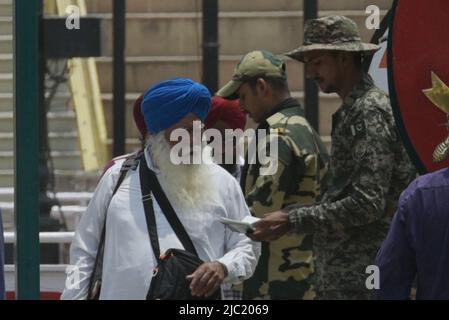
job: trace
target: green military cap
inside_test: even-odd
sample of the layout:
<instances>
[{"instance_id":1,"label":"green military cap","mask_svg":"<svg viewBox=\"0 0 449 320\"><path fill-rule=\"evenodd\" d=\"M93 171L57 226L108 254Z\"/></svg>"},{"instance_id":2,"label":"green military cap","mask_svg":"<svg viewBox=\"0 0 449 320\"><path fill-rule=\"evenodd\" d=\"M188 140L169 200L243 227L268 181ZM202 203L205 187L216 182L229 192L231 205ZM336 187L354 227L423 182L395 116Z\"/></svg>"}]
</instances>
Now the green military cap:
<instances>
[{"instance_id":1,"label":"green military cap","mask_svg":"<svg viewBox=\"0 0 449 320\"><path fill-rule=\"evenodd\" d=\"M265 50L256 50L258 51L253 51L245 55L238 64L235 69L231 80L216 93L216 95L228 99L233 99L237 98L237 91L244 81L246 81L257 76L273 77L277 77L286 79L286 75L285 71L286 69L284 61L279 57Z\"/></svg>"},{"instance_id":2,"label":"green military cap","mask_svg":"<svg viewBox=\"0 0 449 320\"><path fill-rule=\"evenodd\" d=\"M378 45L362 42L358 31L356 23L352 20L344 16L333 15L321 18L308 20L305 25L304 38L303 45L298 48L287 53L284 55L299 61L304 62L304 53L309 51L318 50L334 50L358 52L363 52L367 54L372 54L380 48Z\"/></svg>"}]
</instances>

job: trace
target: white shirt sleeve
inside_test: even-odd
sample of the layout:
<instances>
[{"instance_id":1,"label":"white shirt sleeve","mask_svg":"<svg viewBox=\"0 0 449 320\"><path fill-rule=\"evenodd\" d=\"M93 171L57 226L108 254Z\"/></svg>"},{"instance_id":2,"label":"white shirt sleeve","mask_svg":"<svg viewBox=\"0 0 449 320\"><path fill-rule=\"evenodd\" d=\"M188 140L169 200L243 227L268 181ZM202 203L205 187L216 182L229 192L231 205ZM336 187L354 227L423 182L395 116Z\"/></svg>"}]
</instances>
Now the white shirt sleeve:
<instances>
[{"instance_id":1,"label":"white shirt sleeve","mask_svg":"<svg viewBox=\"0 0 449 320\"><path fill-rule=\"evenodd\" d=\"M113 190L118 179L121 166L123 161L119 161L105 172L96 188L93 197L90 202L77 227L70 249L70 264L67 270L67 278L64 291L61 296L61 300L79 300L87 298L90 277L94 266L97 252L104 223L105 215L111 199Z\"/></svg>"},{"instance_id":2,"label":"white shirt sleeve","mask_svg":"<svg viewBox=\"0 0 449 320\"><path fill-rule=\"evenodd\" d=\"M229 228L226 228L226 254L218 260L218 261L226 266L228 271L228 275L224 282L229 283L238 283L252 276L257 264L260 254L261 247L260 243L253 241L243 234L231 231ZM246 203L240 187L235 179L230 180L232 181L229 186L229 191L227 194L227 213L229 218L240 220L251 214Z\"/></svg>"}]
</instances>

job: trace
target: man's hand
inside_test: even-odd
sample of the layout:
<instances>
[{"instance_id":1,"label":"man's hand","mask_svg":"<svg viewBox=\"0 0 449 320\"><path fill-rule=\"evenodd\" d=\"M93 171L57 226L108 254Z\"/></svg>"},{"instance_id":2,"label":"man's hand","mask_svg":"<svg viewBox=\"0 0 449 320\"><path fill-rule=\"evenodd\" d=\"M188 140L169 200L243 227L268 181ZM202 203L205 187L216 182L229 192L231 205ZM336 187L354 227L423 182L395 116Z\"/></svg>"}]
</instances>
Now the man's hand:
<instances>
[{"instance_id":1,"label":"man's hand","mask_svg":"<svg viewBox=\"0 0 449 320\"><path fill-rule=\"evenodd\" d=\"M207 297L211 296L220 286L227 275L227 270L225 266L219 262L215 261L213 262L208 262L204 263L197 268L193 274L187 276L187 280L191 280L190 288L193 296L202 297L202 296Z\"/></svg>"},{"instance_id":2,"label":"man's hand","mask_svg":"<svg viewBox=\"0 0 449 320\"><path fill-rule=\"evenodd\" d=\"M255 231L247 236L255 241L269 241L276 240L285 234L293 228L293 225L289 221L288 214L284 211L281 210L268 214L262 219L255 224Z\"/></svg>"}]
</instances>

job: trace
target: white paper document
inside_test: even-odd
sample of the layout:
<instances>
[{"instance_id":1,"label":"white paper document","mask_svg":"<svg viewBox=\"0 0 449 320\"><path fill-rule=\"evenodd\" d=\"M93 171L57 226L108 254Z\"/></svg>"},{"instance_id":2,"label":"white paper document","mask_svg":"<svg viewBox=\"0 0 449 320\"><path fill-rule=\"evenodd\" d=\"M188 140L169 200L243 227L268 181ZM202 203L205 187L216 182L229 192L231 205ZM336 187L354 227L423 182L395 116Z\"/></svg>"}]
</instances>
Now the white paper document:
<instances>
[{"instance_id":1,"label":"white paper document","mask_svg":"<svg viewBox=\"0 0 449 320\"><path fill-rule=\"evenodd\" d=\"M241 220L236 220L225 218L223 217L219 218L219 221L224 224L232 230L236 232L247 234L245 233L251 233L255 231L255 227L253 226L261 219L256 217L251 216L247 216Z\"/></svg>"}]
</instances>

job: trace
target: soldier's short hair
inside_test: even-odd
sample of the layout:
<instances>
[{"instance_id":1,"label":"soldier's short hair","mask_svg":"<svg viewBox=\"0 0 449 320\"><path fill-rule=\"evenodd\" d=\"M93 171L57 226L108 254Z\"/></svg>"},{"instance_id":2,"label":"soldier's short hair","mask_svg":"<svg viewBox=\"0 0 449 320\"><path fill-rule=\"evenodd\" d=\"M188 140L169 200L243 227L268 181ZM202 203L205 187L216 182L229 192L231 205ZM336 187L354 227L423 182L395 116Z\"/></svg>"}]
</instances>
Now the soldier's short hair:
<instances>
[{"instance_id":1,"label":"soldier's short hair","mask_svg":"<svg viewBox=\"0 0 449 320\"><path fill-rule=\"evenodd\" d=\"M264 75L260 76L253 77L245 81L249 85L253 92L255 92L256 88L257 80L260 78L264 79L270 86L273 90L273 91L280 92L289 92L289 89L287 79L283 78L275 77L271 77L263 76Z\"/></svg>"}]
</instances>

